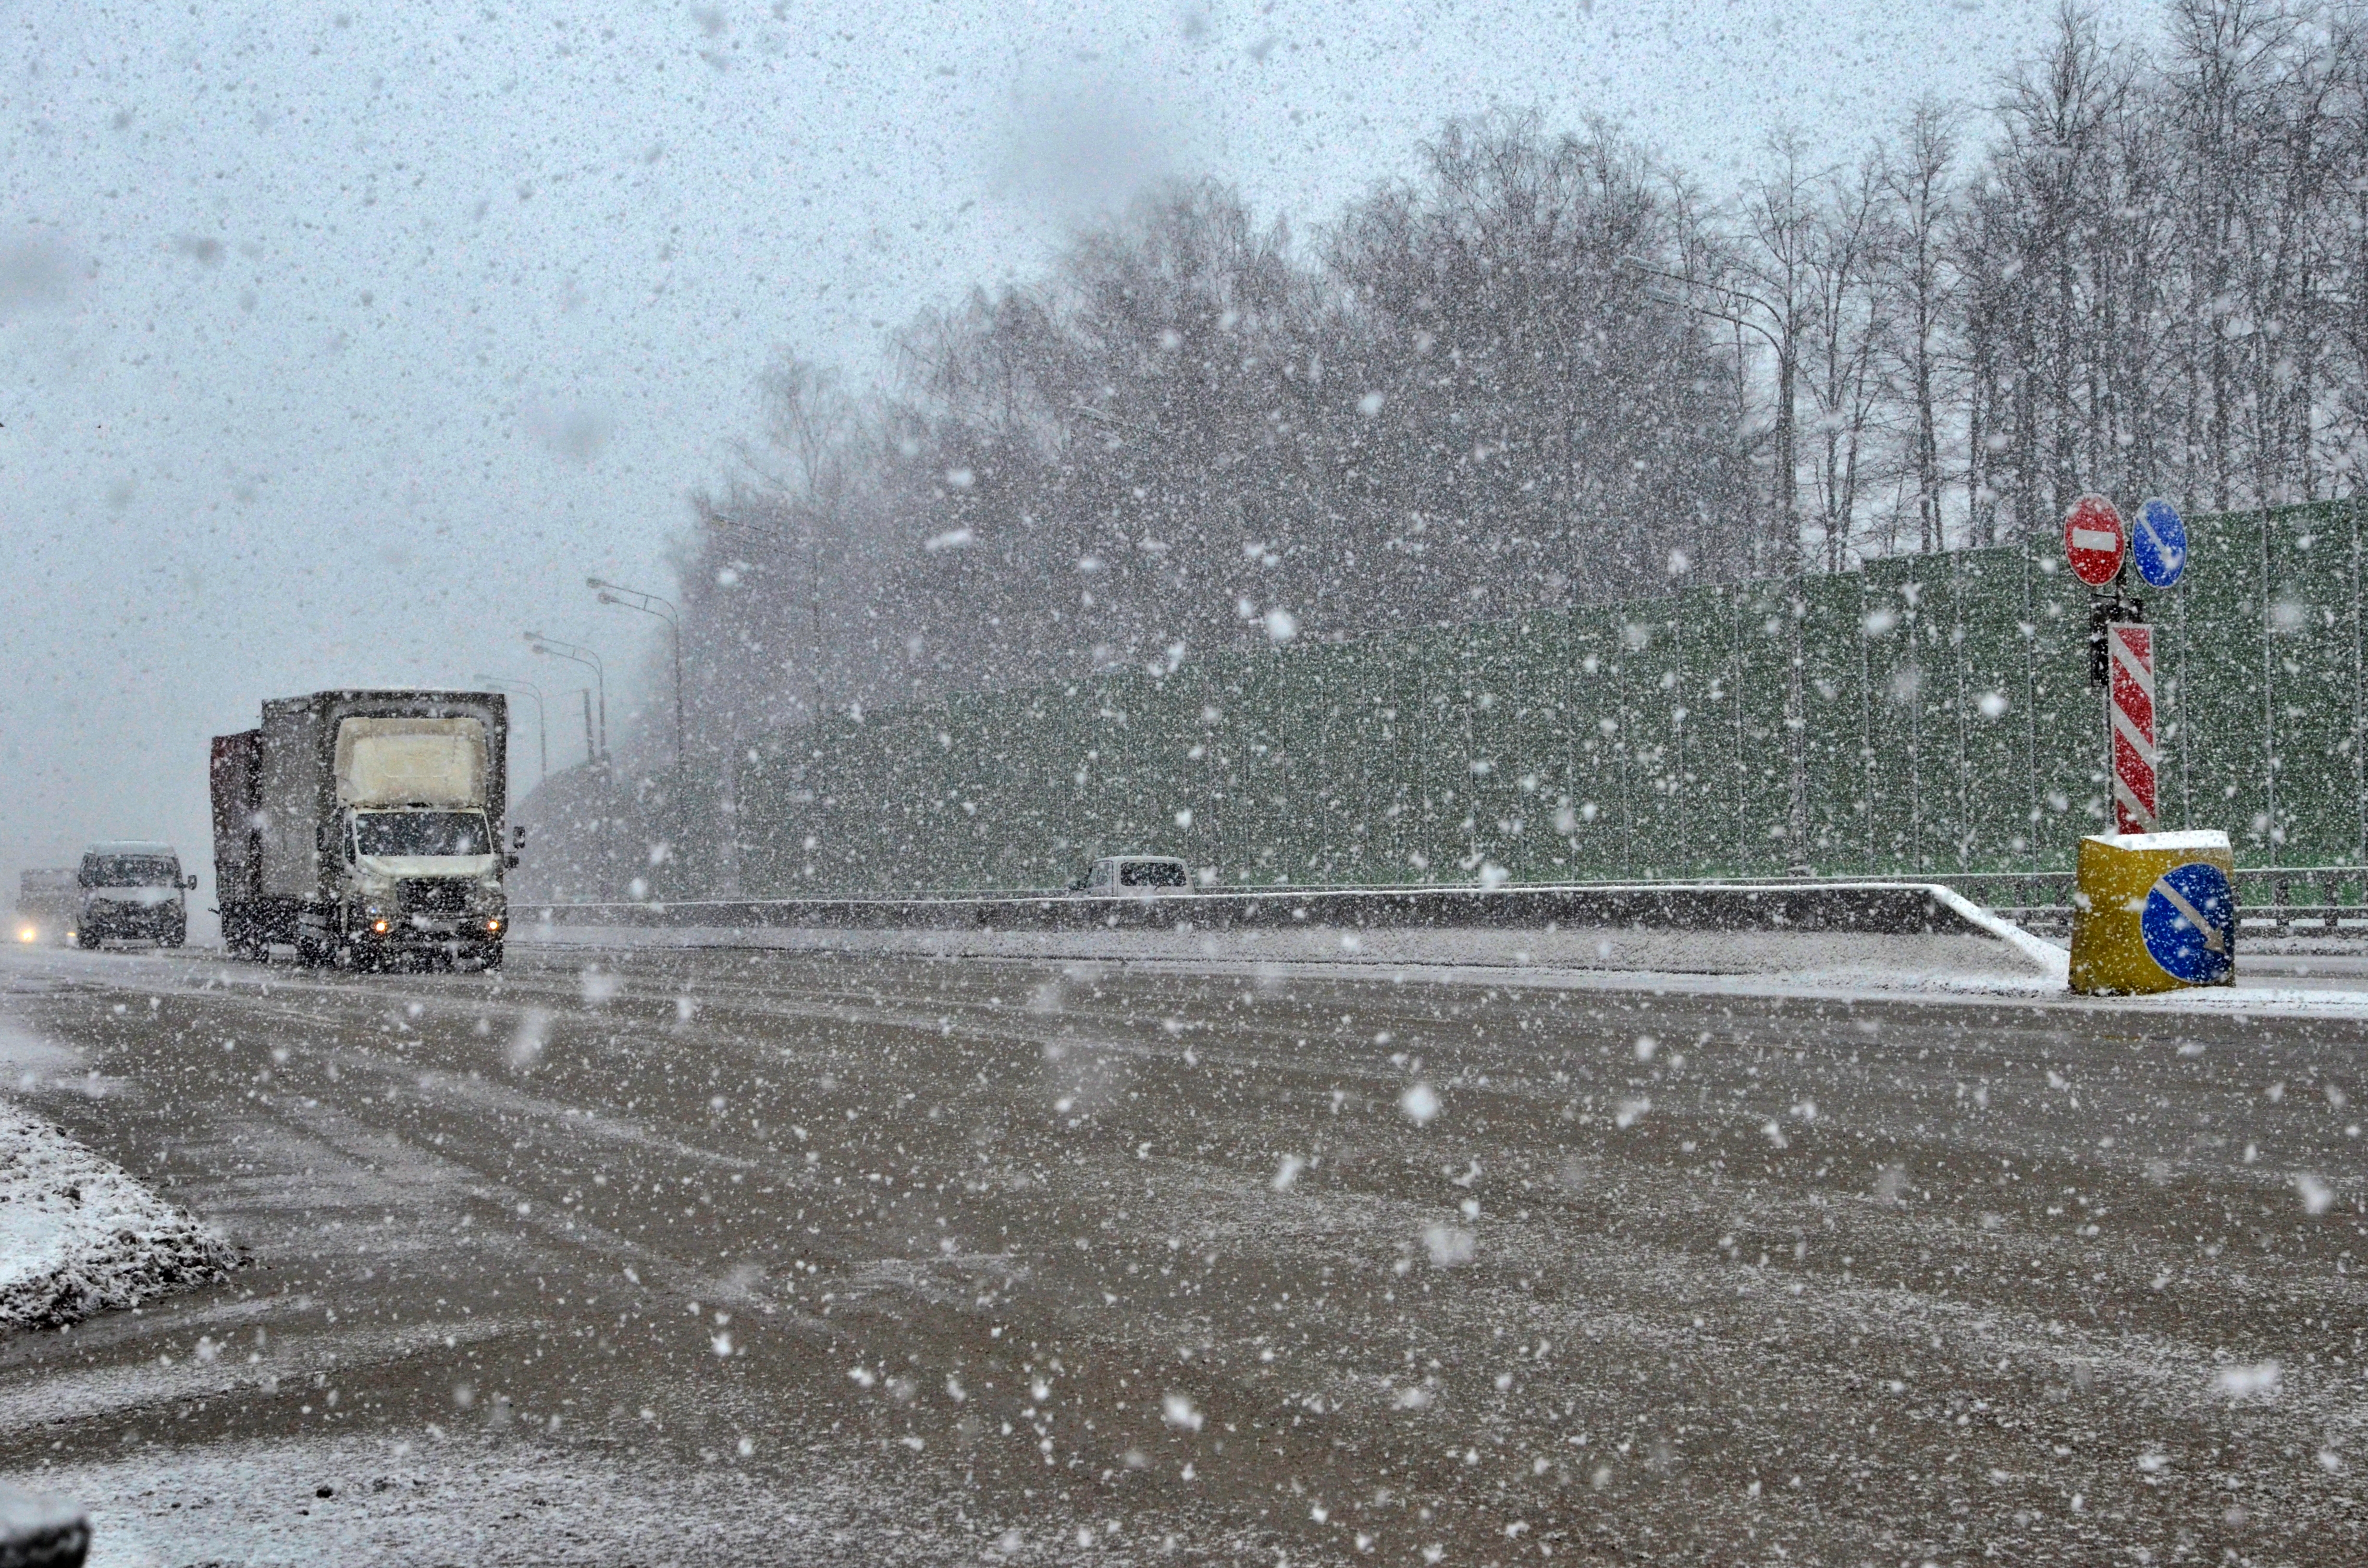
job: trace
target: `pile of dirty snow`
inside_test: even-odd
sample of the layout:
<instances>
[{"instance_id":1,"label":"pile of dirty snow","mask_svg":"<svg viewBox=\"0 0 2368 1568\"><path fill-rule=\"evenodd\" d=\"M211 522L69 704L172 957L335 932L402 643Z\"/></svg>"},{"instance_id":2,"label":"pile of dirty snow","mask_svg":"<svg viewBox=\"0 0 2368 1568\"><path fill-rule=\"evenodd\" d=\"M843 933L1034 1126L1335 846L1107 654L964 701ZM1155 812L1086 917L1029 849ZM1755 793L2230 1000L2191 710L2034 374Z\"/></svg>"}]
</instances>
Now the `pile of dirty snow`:
<instances>
[{"instance_id":1,"label":"pile of dirty snow","mask_svg":"<svg viewBox=\"0 0 2368 1568\"><path fill-rule=\"evenodd\" d=\"M163 1293L219 1279L238 1261L232 1245L188 1215L166 1204L120 1168L71 1140L54 1127L0 1102L0 1329L57 1326L106 1309L131 1307Z\"/></svg>"}]
</instances>

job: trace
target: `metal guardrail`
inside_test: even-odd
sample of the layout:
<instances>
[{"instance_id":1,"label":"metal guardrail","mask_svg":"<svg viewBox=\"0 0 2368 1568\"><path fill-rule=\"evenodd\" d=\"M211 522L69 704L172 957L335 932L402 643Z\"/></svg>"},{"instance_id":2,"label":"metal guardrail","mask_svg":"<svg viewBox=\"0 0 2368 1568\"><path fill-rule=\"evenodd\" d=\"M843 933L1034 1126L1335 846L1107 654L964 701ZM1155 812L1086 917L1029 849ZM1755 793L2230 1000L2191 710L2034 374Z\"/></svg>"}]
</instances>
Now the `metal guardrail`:
<instances>
[{"instance_id":1,"label":"metal guardrail","mask_svg":"<svg viewBox=\"0 0 2368 1568\"><path fill-rule=\"evenodd\" d=\"M1918 915L1892 911L1890 893L1939 884L2036 933L2068 934L2073 911L2074 872L1935 873L1918 878L1743 877L1640 883L1513 884L1492 890L1456 884L1226 886L1162 898L1091 897L1042 889L953 889L824 897L520 903L520 912L564 923L657 926L780 926L804 924L883 927L1014 924L1051 928L1095 924L1172 924L1180 918L1212 926L1305 921L1364 924L1522 924L1559 919L1643 925L1760 924L1829 929L1914 929L1926 918L1922 895L1913 895ZM2234 874L2244 929L2272 934L2357 932L2368 937L2368 867L2242 868Z\"/></svg>"},{"instance_id":2,"label":"metal guardrail","mask_svg":"<svg viewBox=\"0 0 2368 1568\"><path fill-rule=\"evenodd\" d=\"M513 904L514 917L563 925L763 929L803 927L1041 930L1134 927L1205 930L1292 926L1554 928L1557 925L1696 930L1790 930L1898 934L1976 931L1982 928L1930 882L1836 881L1690 882L1338 888L1269 887L1132 895L1042 894Z\"/></svg>"}]
</instances>

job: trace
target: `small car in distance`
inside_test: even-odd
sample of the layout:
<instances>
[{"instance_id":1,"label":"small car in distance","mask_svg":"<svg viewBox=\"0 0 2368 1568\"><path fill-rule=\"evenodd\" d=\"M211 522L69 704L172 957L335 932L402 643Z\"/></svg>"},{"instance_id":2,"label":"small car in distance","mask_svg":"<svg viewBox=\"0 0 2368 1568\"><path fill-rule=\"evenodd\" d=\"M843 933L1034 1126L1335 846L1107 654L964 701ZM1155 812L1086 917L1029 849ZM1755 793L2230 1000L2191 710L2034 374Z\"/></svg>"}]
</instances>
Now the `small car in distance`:
<instances>
[{"instance_id":1,"label":"small car in distance","mask_svg":"<svg viewBox=\"0 0 2368 1568\"><path fill-rule=\"evenodd\" d=\"M86 849L75 876L81 900L74 935L78 947L96 949L105 940L152 940L164 947L179 948L186 939L187 915L184 894L197 886L196 877L184 877L176 849L166 843L97 843Z\"/></svg>"},{"instance_id":2,"label":"small car in distance","mask_svg":"<svg viewBox=\"0 0 2368 1568\"><path fill-rule=\"evenodd\" d=\"M1141 896L1190 892L1192 881L1186 864L1177 858L1154 856L1114 856L1096 859L1086 877L1071 885L1070 892L1089 896Z\"/></svg>"}]
</instances>

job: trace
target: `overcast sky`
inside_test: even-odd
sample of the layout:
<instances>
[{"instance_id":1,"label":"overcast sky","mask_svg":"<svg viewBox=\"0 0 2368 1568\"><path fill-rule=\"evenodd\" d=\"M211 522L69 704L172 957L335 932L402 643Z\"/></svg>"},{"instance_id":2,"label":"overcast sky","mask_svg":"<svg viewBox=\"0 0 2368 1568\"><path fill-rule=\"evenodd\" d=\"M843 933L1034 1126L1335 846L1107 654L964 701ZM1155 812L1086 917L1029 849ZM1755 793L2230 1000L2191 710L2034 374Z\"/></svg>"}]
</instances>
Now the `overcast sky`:
<instances>
[{"instance_id":1,"label":"overcast sky","mask_svg":"<svg viewBox=\"0 0 2368 1568\"><path fill-rule=\"evenodd\" d=\"M65 861L89 837L171 837L212 892L205 796L206 736L254 724L261 699L341 685L468 684L476 670L538 676L518 633L530 627L601 648L630 709L655 625L594 605L581 582L592 571L666 592L666 545L689 527L685 494L725 472L729 438L756 426L755 377L785 347L868 374L888 329L973 286L1027 276L1075 224L1163 174L1218 176L1304 233L1372 182L1410 171L1414 148L1449 116L1536 106L1557 128L1608 115L1722 195L1751 170L1767 131L1787 121L1847 156L1926 95L1979 103L2044 34L2055 0L1900 5L1897 0L1600 0L1595 4L1326 0L799 4L165 6L143 0L11 0L0 12L0 501L8 560L0 585L0 871ZM554 762L580 757L580 728L553 725Z\"/></svg>"}]
</instances>

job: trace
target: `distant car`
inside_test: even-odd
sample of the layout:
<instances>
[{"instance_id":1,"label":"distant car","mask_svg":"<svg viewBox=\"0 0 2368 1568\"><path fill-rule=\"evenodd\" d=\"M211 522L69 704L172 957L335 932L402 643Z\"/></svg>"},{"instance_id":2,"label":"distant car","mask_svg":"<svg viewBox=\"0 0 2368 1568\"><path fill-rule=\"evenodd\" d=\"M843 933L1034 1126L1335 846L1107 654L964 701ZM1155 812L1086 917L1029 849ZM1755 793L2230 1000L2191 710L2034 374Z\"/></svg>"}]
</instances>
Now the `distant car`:
<instances>
[{"instance_id":1,"label":"distant car","mask_svg":"<svg viewBox=\"0 0 2368 1568\"><path fill-rule=\"evenodd\" d=\"M1177 858L1150 856L1117 856L1096 859L1087 876L1071 885L1070 892L1091 896L1150 895L1190 891L1191 880L1187 864Z\"/></svg>"},{"instance_id":2,"label":"distant car","mask_svg":"<svg viewBox=\"0 0 2368 1568\"><path fill-rule=\"evenodd\" d=\"M184 894L197 886L196 877L184 877L176 849L168 844L141 842L95 844L86 849L75 876L81 897L74 935L78 947L94 949L106 940L151 940L165 947L181 947L186 937L187 918Z\"/></svg>"}]
</instances>

